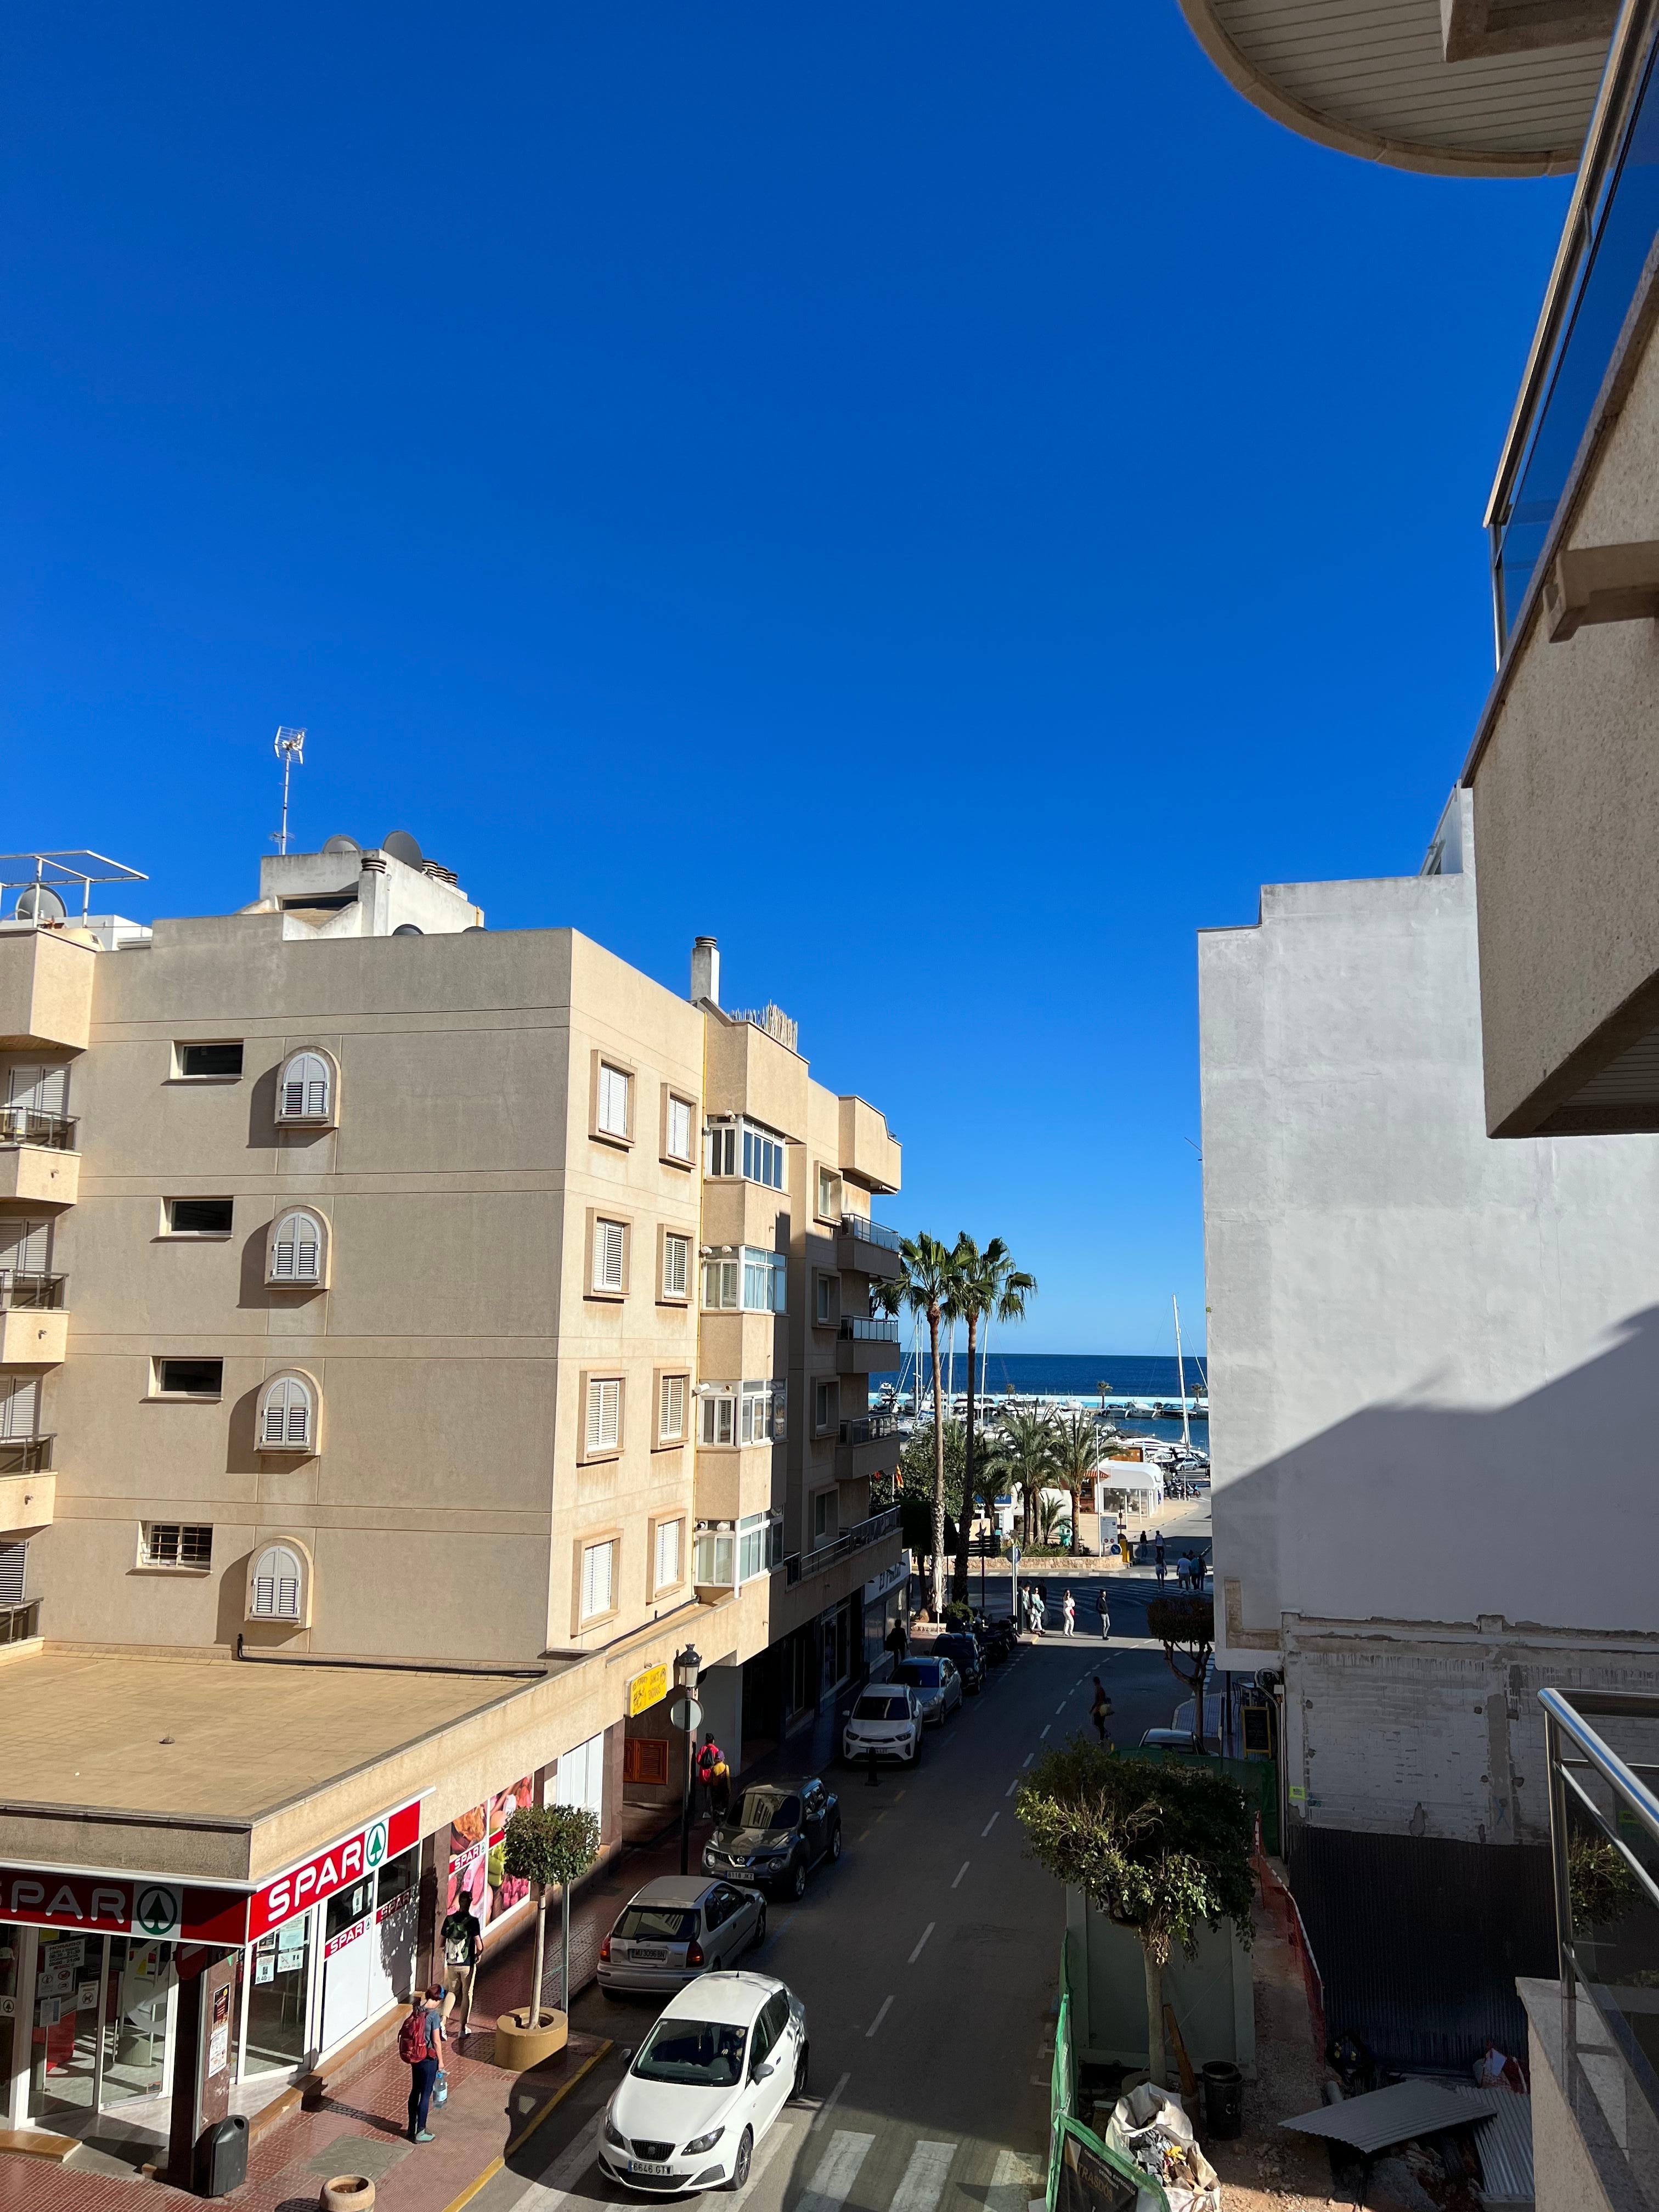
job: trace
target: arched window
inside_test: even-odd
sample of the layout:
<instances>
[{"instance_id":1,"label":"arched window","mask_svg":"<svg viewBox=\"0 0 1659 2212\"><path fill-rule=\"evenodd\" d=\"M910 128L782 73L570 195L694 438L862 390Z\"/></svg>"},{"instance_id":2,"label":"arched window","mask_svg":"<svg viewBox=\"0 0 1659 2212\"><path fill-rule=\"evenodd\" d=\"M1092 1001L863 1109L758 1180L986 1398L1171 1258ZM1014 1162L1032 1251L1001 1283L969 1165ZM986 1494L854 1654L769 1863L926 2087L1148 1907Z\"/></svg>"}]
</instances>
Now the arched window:
<instances>
[{"instance_id":1,"label":"arched window","mask_svg":"<svg viewBox=\"0 0 1659 2212\"><path fill-rule=\"evenodd\" d=\"M269 1249L268 1280L274 1284L317 1285L322 1280L323 1230L318 1218L307 1211L295 1210L281 1216L273 1228Z\"/></svg>"},{"instance_id":2,"label":"arched window","mask_svg":"<svg viewBox=\"0 0 1659 2212\"><path fill-rule=\"evenodd\" d=\"M298 1552L285 1543L266 1546L255 1559L250 1577L247 1618L257 1620L270 1620L296 1622L301 1619L305 1568Z\"/></svg>"},{"instance_id":3,"label":"arched window","mask_svg":"<svg viewBox=\"0 0 1659 2212\"><path fill-rule=\"evenodd\" d=\"M334 1081L329 1061L319 1051L307 1049L292 1055L283 1066L278 1080L277 1117L282 1121L326 1122L331 1119Z\"/></svg>"},{"instance_id":4,"label":"arched window","mask_svg":"<svg viewBox=\"0 0 1659 2212\"><path fill-rule=\"evenodd\" d=\"M260 1401L258 1437L260 1449L307 1450L313 1447L315 1431L315 1401L313 1385L304 1376L290 1374L276 1377L267 1384Z\"/></svg>"}]
</instances>

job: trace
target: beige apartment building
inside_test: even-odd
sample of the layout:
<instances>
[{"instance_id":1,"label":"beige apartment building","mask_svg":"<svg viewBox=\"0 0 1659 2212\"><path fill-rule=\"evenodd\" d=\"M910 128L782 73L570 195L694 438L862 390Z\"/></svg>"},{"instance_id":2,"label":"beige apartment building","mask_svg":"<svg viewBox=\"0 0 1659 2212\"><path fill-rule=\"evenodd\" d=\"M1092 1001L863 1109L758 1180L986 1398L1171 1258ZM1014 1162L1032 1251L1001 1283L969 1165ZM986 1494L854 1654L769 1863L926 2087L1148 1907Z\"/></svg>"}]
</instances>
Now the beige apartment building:
<instances>
[{"instance_id":1,"label":"beige apartment building","mask_svg":"<svg viewBox=\"0 0 1659 2212\"><path fill-rule=\"evenodd\" d=\"M870 1511L870 1482L893 1458L866 1377L899 1362L895 1324L870 1318L872 1280L896 1268L896 1237L870 1220L871 1200L899 1187L899 1149L876 1109L813 1082L786 1016L723 1011L714 942L700 939L682 998L571 929L492 932L450 874L400 836L264 860L258 900L238 914L137 924L85 915L32 891L0 936L0 2126L74 2131L97 2112L164 2131L177 2009L176 1938L223 1943L238 1962L230 2065L238 2097L256 2099L374 2027L429 1952L434 1924L463 1891L487 1923L528 1909L491 1854L513 1807L532 1796L592 1805L609 1844L672 1818L685 1771L667 1699L695 1653L703 1712L734 1762L781 1738L878 1656L903 1588L894 1514ZM155 1992L144 2047L120 2025L138 1981Z\"/></svg>"}]
</instances>

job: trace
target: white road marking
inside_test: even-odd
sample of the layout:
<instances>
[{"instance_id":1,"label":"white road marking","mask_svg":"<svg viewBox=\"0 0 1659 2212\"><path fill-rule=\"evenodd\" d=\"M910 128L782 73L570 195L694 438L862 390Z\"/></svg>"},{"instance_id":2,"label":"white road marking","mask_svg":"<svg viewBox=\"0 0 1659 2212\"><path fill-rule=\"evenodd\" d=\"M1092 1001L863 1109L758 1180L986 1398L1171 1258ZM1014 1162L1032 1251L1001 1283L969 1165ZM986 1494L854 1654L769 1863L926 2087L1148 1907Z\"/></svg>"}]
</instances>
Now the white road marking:
<instances>
[{"instance_id":1,"label":"white road marking","mask_svg":"<svg viewBox=\"0 0 1659 2212\"><path fill-rule=\"evenodd\" d=\"M994 1812L985 1827L981 1832L981 1839L988 1837L1000 1815L1000 1810Z\"/></svg>"},{"instance_id":2,"label":"white road marking","mask_svg":"<svg viewBox=\"0 0 1659 2212\"><path fill-rule=\"evenodd\" d=\"M1019 1777L1017 1775L1005 1793L1005 1798L1012 1796L1019 1786Z\"/></svg>"},{"instance_id":3,"label":"white road marking","mask_svg":"<svg viewBox=\"0 0 1659 2212\"><path fill-rule=\"evenodd\" d=\"M910 1954L908 1963L913 1965L917 1961L927 1941L933 1930L936 1923L931 1921L924 1929L916 1945Z\"/></svg>"},{"instance_id":4,"label":"white road marking","mask_svg":"<svg viewBox=\"0 0 1659 2212\"><path fill-rule=\"evenodd\" d=\"M894 1997L890 1993L884 2001L870 2027L866 2031L866 2039L872 2039L879 2028L894 2001Z\"/></svg>"},{"instance_id":5,"label":"white road marking","mask_svg":"<svg viewBox=\"0 0 1659 2212\"><path fill-rule=\"evenodd\" d=\"M873 2134L837 2130L832 2137L808 2189L799 2201L796 2212L839 2212L854 2186L865 2159L874 2141Z\"/></svg>"},{"instance_id":6,"label":"white road marking","mask_svg":"<svg viewBox=\"0 0 1659 2212\"><path fill-rule=\"evenodd\" d=\"M1034 1763L1036 1753L1032 1752L1028 1753L1022 1764L1022 1772Z\"/></svg>"},{"instance_id":7,"label":"white road marking","mask_svg":"<svg viewBox=\"0 0 1659 2212\"><path fill-rule=\"evenodd\" d=\"M604 2111L595 2115L538 2181L532 2181L514 2203L511 2212L551 2212L566 2203L595 2156L605 2118Z\"/></svg>"},{"instance_id":8,"label":"white road marking","mask_svg":"<svg viewBox=\"0 0 1659 2212\"><path fill-rule=\"evenodd\" d=\"M956 2143L919 2140L915 2144L904 2174L891 2201L890 2212L934 2212L942 2196L957 2148Z\"/></svg>"},{"instance_id":9,"label":"white road marking","mask_svg":"<svg viewBox=\"0 0 1659 2212\"><path fill-rule=\"evenodd\" d=\"M810 2125L809 2133L817 2131L843 2093L850 2079L850 2072L843 2072L827 2098L823 2100Z\"/></svg>"},{"instance_id":10,"label":"white road marking","mask_svg":"<svg viewBox=\"0 0 1659 2212\"><path fill-rule=\"evenodd\" d=\"M1040 1740L1045 1739L1049 1733L1052 1723L1046 1724L1041 1733Z\"/></svg>"},{"instance_id":11,"label":"white road marking","mask_svg":"<svg viewBox=\"0 0 1659 2212\"><path fill-rule=\"evenodd\" d=\"M951 1886L953 1890L958 1886L969 1867L970 1862L965 1860Z\"/></svg>"}]
</instances>

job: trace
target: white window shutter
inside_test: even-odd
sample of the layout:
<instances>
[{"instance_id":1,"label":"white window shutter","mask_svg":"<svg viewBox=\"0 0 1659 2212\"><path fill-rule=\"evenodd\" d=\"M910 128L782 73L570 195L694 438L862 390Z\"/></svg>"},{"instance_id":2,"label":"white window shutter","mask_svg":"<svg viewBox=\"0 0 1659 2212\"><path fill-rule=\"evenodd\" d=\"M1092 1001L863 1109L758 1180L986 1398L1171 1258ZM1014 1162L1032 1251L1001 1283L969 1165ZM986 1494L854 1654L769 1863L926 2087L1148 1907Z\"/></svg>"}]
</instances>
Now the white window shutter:
<instances>
[{"instance_id":1,"label":"white window shutter","mask_svg":"<svg viewBox=\"0 0 1659 2212\"><path fill-rule=\"evenodd\" d=\"M31 1438L35 1435L39 1411L40 1378L30 1376L0 1381L0 1437L9 1440Z\"/></svg>"}]
</instances>

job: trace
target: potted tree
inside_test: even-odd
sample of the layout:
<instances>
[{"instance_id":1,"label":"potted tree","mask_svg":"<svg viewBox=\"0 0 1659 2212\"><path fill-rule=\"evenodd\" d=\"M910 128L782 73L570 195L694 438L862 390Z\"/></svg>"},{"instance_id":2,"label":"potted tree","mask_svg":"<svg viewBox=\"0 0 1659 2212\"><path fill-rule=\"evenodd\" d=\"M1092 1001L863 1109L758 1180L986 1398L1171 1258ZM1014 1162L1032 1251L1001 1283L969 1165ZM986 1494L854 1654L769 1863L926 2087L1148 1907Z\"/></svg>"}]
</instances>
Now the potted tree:
<instances>
[{"instance_id":1,"label":"potted tree","mask_svg":"<svg viewBox=\"0 0 1659 2212\"><path fill-rule=\"evenodd\" d=\"M1082 1889L1091 1904L1136 1935L1144 1955L1149 2075L1158 2088L1166 2087L1162 1973L1176 1942L1192 1957L1200 1923L1213 1929L1230 1918L1247 1947L1251 1936L1251 1822L1243 1792L1212 1766L1152 1764L1077 1738L1039 1759L1017 1800L1016 1813L1027 1831L1030 1855L1063 1883Z\"/></svg>"},{"instance_id":2,"label":"potted tree","mask_svg":"<svg viewBox=\"0 0 1659 2212\"><path fill-rule=\"evenodd\" d=\"M556 1805L522 1808L510 1817L502 1838L503 1869L509 1877L527 1881L538 1897L534 1972L530 2002L525 2008L497 2017L495 2034L495 2063L520 2071L537 2064L564 2047L567 2040L569 1993L570 1900L572 1887L593 1864L600 1844L597 1816L585 1808ZM548 1891L555 1885L562 1891L562 2005L557 2010L541 2004Z\"/></svg>"}]
</instances>

